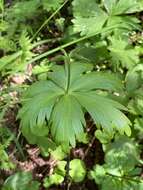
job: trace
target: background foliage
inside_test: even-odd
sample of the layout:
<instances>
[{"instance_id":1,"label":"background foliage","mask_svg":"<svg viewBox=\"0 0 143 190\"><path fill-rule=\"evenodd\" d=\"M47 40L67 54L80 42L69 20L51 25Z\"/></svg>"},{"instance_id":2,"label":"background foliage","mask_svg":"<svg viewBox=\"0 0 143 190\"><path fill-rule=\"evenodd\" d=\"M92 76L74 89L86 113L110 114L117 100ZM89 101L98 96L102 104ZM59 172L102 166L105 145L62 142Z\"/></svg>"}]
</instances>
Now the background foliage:
<instances>
[{"instance_id":1,"label":"background foliage","mask_svg":"<svg viewBox=\"0 0 143 190\"><path fill-rule=\"evenodd\" d=\"M20 1L0 0L0 124L0 185L2 190L26 190L61 189L72 190L77 189L82 190L91 189L106 190L113 189L126 190L143 190L143 75L143 14L143 0L137 0L54 0L24 0Z\"/></svg>"}]
</instances>

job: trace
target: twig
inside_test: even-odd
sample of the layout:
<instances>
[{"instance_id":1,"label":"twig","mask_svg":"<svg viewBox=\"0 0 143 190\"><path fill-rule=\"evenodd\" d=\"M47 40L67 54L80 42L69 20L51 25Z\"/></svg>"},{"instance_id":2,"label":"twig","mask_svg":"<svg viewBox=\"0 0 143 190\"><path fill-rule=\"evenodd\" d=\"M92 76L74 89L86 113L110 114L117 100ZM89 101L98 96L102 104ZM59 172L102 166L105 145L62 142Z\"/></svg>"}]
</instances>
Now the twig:
<instances>
[{"instance_id":1,"label":"twig","mask_svg":"<svg viewBox=\"0 0 143 190\"><path fill-rule=\"evenodd\" d=\"M71 183L69 174L70 166L70 155L68 155L67 160L66 171L65 180L64 178L65 184L65 190L70 190Z\"/></svg>"},{"instance_id":2,"label":"twig","mask_svg":"<svg viewBox=\"0 0 143 190\"><path fill-rule=\"evenodd\" d=\"M91 147L92 147L96 137L94 136L88 146L86 150L85 151L84 156L83 154L82 160L84 160L86 156L87 156L89 152Z\"/></svg>"},{"instance_id":3,"label":"twig","mask_svg":"<svg viewBox=\"0 0 143 190\"><path fill-rule=\"evenodd\" d=\"M36 32L33 36L32 40L33 39L35 39L35 38L38 34L45 26L47 24L48 24L49 21L62 9L69 0L66 0L53 14L45 21L44 22Z\"/></svg>"}]
</instances>

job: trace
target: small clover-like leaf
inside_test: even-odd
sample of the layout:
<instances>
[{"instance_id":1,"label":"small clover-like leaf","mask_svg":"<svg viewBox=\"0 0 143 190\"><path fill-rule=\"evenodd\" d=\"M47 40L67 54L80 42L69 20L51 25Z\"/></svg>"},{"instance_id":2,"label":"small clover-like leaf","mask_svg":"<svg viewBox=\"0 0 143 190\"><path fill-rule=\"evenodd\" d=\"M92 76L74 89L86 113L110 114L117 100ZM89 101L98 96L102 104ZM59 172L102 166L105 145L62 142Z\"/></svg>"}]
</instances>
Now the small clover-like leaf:
<instances>
[{"instance_id":1,"label":"small clover-like leaf","mask_svg":"<svg viewBox=\"0 0 143 190\"><path fill-rule=\"evenodd\" d=\"M69 174L74 182L80 182L84 180L86 173L86 171L85 166L83 161L79 159L75 159L71 161L70 162L70 169Z\"/></svg>"}]
</instances>

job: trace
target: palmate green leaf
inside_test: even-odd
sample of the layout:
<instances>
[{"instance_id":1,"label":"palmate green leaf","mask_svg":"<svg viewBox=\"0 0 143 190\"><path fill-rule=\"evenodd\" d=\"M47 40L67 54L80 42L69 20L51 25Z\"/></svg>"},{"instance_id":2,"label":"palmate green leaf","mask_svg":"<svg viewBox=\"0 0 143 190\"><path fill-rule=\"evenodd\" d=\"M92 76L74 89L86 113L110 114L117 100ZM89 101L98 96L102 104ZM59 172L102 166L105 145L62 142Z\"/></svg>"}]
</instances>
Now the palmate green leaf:
<instances>
[{"instance_id":1,"label":"palmate green leaf","mask_svg":"<svg viewBox=\"0 0 143 190\"><path fill-rule=\"evenodd\" d=\"M115 74L104 72L91 72L89 73L85 74L87 75L78 76L76 80L75 80L71 83L70 88L73 91L86 91L100 89L115 91L121 91L123 88L123 86L119 78L114 75Z\"/></svg>"},{"instance_id":2,"label":"palmate green leaf","mask_svg":"<svg viewBox=\"0 0 143 190\"><path fill-rule=\"evenodd\" d=\"M128 2L123 0L103 0L101 5L100 3L99 3L95 0L87 0L89 1L83 0L74 0L73 3L73 11L74 17L73 21L74 27L75 32L81 32L81 35L90 35L96 33L96 32L101 30L104 26L113 27L114 27L113 31L117 31L118 30L123 33L123 32L132 30L133 29L140 29L139 23L140 23L139 19L137 17L133 16L128 16L128 14L142 11L143 9L143 5L142 7L141 1L133 0L129 0Z\"/></svg>"},{"instance_id":3,"label":"palmate green leaf","mask_svg":"<svg viewBox=\"0 0 143 190\"><path fill-rule=\"evenodd\" d=\"M77 136L83 133L83 125L85 125L84 114L83 114L81 106L74 96L68 95L66 95L62 97L61 98L57 104L55 105L52 116L52 122L51 131L56 140L62 142L63 140L67 142L70 141L70 145L71 143L74 147L75 145L75 136Z\"/></svg>"},{"instance_id":4,"label":"palmate green leaf","mask_svg":"<svg viewBox=\"0 0 143 190\"><path fill-rule=\"evenodd\" d=\"M126 1L122 0L103 0L105 8L106 8L107 12L111 15L119 15L127 13L132 13L140 11L140 7L141 9L139 1L135 0L130 0Z\"/></svg>"},{"instance_id":5,"label":"palmate green leaf","mask_svg":"<svg viewBox=\"0 0 143 190\"><path fill-rule=\"evenodd\" d=\"M139 19L137 17L129 15L128 14L134 13L142 11L142 6L141 8L140 0L139 1L135 0L123 1L125 0L104 0L103 3L105 8L107 12L109 17L108 16L107 26L118 25L117 29L114 30L114 31L118 32L116 31L118 30L120 37L122 32L123 33L124 33L131 30L136 29L134 30L140 29L139 23L140 23Z\"/></svg>"},{"instance_id":6,"label":"palmate green leaf","mask_svg":"<svg viewBox=\"0 0 143 190\"><path fill-rule=\"evenodd\" d=\"M94 33L100 30L103 26L107 18L107 14L100 8L99 4L97 4L95 0L88 0L90 1L84 0L74 0L73 3L73 9L74 17L73 21L74 25L74 28L76 32L81 32L81 35L89 35Z\"/></svg>"},{"instance_id":7,"label":"palmate green leaf","mask_svg":"<svg viewBox=\"0 0 143 190\"><path fill-rule=\"evenodd\" d=\"M56 65L51 69L54 71L48 74L49 78L62 88L65 89L67 85L68 79L67 81L68 75L68 71L66 67L62 67L58 65ZM70 68L70 72L73 74L70 76L70 84L74 81L76 81L82 73L90 71L93 69L93 65L88 63L83 63L85 64L79 63L75 64L71 64Z\"/></svg>"},{"instance_id":8,"label":"palmate green leaf","mask_svg":"<svg viewBox=\"0 0 143 190\"><path fill-rule=\"evenodd\" d=\"M127 33L128 32L135 30L140 30L140 24L139 26L140 21L137 17L131 16L122 15L120 16L116 15L118 16L114 15L116 16L112 15L114 16L109 16L107 24L108 27L116 26L113 30L115 34L119 36L124 35L124 37Z\"/></svg>"},{"instance_id":9,"label":"palmate green leaf","mask_svg":"<svg viewBox=\"0 0 143 190\"><path fill-rule=\"evenodd\" d=\"M43 125L45 125L45 121L46 119L49 120L52 110L53 107L58 96L59 96L63 93L61 89L53 83L49 81L50 82L45 81L41 81L36 84L33 85L26 93L24 98L27 99L28 96L29 100L29 101L26 102L24 107L23 108L19 113L19 116L17 117L21 117L23 115L26 117L23 117L22 122L21 121L22 126L29 126L29 130L34 133L36 133L38 127L41 127L42 132L43 130ZM27 132L27 130L23 129L24 134L27 136L29 132ZM41 133L37 133L37 136L41 135Z\"/></svg>"},{"instance_id":10,"label":"palmate green leaf","mask_svg":"<svg viewBox=\"0 0 143 190\"><path fill-rule=\"evenodd\" d=\"M117 67L121 64L122 66L127 68L131 68L139 62L139 54L138 50L133 47L130 45L129 45L127 41L120 39L114 38L116 37L111 37L110 39L111 43L108 48L110 52L111 60L112 58L112 63L116 65Z\"/></svg>"},{"instance_id":11,"label":"palmate green leaf","mask_svg":"<svg viewBox=\"0 0 143 190\"><path fill-rule=\"evenodd\" d=\"M108 132L114 130L114 128L118 130L121 133L119 134L124 134L124 132L128 135L130 136L131 132L130 128L129 127L130 123L129 121L123 113L118 110L119 109L124 109L124 107L120 104L114 101L104 97L100 96L95 92L91 91L92 92L76 92L75 97L76 95L76 97L80 103L90 114L94 121L97 125L100 125L105 128L104 129L105 131L107 130Z\"/></svg>"},{"instance_id":12,"label":"palmate green leaf","mask_svg":"<svg viewBox=\"0 0 143 190\"><path fill-rule=\"evenodd\" d=\"M24 136L29 136L28 139L30 138L29 133L31 134L34 143L34 135L40 136L38 126L41 126L40 131L45 125L45 121L55 141L59 143L63 142L75 146L76 142L76 139L80 138L84 131L85 122L84 115L84 109L90 114L93 119L95 123L103 127L107 131L113 131L114 129L118 131L122 134L126 133L129 136L131 132L129 126L130 122L124 114L119 110L126 110L122 105L96 92L96 91L100 89L100 91L104 90L112 92L113 91L117 91L123 87L121 81L114 76L109 73L105 73L92 71L92 67L90 64L72 63L71 62L69 70L67 66L55 66L52 72L48 74L49 80L45 81L38 82L32 85L26 92L23 101L23 105L19 112L18 118L21 118L21 123L22 129ZM70 71L70 74L67 72Z\"/></svg>"}]
</instances>

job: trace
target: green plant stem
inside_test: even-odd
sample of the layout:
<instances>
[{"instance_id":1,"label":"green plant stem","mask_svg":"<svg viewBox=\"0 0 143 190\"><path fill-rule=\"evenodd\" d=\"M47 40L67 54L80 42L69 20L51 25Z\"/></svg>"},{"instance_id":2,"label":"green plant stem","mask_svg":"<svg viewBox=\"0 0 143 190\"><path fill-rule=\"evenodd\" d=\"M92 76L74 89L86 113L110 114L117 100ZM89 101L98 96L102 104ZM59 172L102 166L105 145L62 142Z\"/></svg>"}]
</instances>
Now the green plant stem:
<instances>
[{"instance_id":1,"label":"green plant stem","mask_svg":"<svg viewBox=\"0 0 143 190\"><path fill-rule=\"evenodd\" d=\"M62 9L69 0L66 0L53 14L45 21L44 22L40 27L35 33L32 38L32 40L35 39L35 38L38 34L45 26L58 12Z\"/></svg>"},{"instance_id":2,"label":"green plant stem","mask_svg":"<svg viewBox=\"0 0 143 190\"><path fill-rule=\"evenodd\" d=\"M65 180L65 187L66 185L65 190L70 190L71 182L69 173L70 169L70 155L68 155L67 159L66 172L64 182Z\"/></svg>"},{"instance_id":3,"label":"green plant stem","mask_svg":"<svg viewBox=\"0 0 143 190\"><path fill-rule=\"evenodd\" d=\"M19 152L20 153L23 160L26 160L26 157L23 151L23 149L20 144L14 133L12 132L7 128L7 132L11 135L13 136L13 141L14 141L17 148Z\"/></svg>"},{"instance_id":4,"label":"green plant stem","mask_svg":"<svg viewBox=\"0 0 143 190\"><path fill-rule=\"evenodd\" d=\"M30 64L45 57L50 55L59 51L61 51L66 48L78 43L88 39L94 37L99 34L105 32L112 30L118 26L119 25L115 25L112 27L107 27L99 31L98 31L95 33L88 36L86 36L79 38L67 43L57 47L58 48L55 48L39 55L35 57L28 62Z\"/></svg>"},{"instance_id":5,"label":"green plant stem","mask_svg":"<svg viewBox=\"0 0 143 190\"><path fill-rule=\"evenodd\" d=\"M88 37L86 36L82 37L70 42L57 47L58 48L55 48L39 55L30 60L29 63L31 63L38 60L43 58L54 53L59 52L57 51L62 51L62 49L64 49L70 46L80 42L87 39L92 37L98 34L95 34L93 35ZM98 32L99 35L100 32Z\"/></svg>"},{"instance_id":6,"label":"green plant stem","mask_svg":"<svg viewBox=\"0 0 143 190\"><path fill-rule=\"evenodd\" d=\"M88 145L87 149L86 149L84 154L82 158L82 160L84 160L88 154L90 150L93 145L94 142L96 138L94 135L93 138L92 138L90 143Z\"/></svg>"},{"instance_id":7,"label":"green plant stem","mask_svg":"<svg viewBox=\"0 0 143 190\"><path fill-rule=\"evenodd\" d=\"M43 58L47 56L57 52L65 48L73 45L82 41L86 40L99 34L102 32L106 32L113 29L117 27L119 25L115 25L112 27L106 27L106 28L99 31L89 36L85 36L72 41L68 43L62 45L58 47L48 51L35 57L28 62L27 64L29 64L33 63L33 62ZM8 61L3 64L5 65L0 66L0 68L13 61L18 58L18 57L22 55L22 51L20 51L14 54L16 55L14 56L8 60ZM31 50L34 46L35 47L40 44L40 45L43 43L46 43L51 41L55 39L46 39L48 40L43 40L43 42L41 40L41 44L40 42L35 43L32 47Z\"/></svg>"},{"instance_id":8,"label":"green plant stem","mask_svg":"<svg viewBox=\"0 0 143 190\"><path fill-rule=\"evenodd\" d=\"M63 38L51 38L53 39L48 39L39 41L34 43L33 45L32 43L32 48L31 49L35 48L36 47L45 43L54 42L59 41Z\"/></svg>"},{"instance_id":9,"label":"green plant stem","mask_svg":"<svg viewBox=\"0 0 143 190\"><path fill-rule=\"evenodd\" d=\"M71 77L70 70L70 59L68 55L65 50L61 50L64 52L65 58L65 67L67 76L67 80L66 93L67 94L69 89L70 83L70 77L71 79L70 75Z\"/></svg>"},{"instance_id":10,"label":"green plant stem","mask_svg":"<svg viewBox=\"0 0 143 190\"><path fill-rule=\"evenodd\" d=\"M142 181L140 180L138 180L128 176L117 176L109 173L105 173L108 175L112 177L119 178L124 180L133 181L138 183L142 183Z\"/></svg>"}]
</instances>

